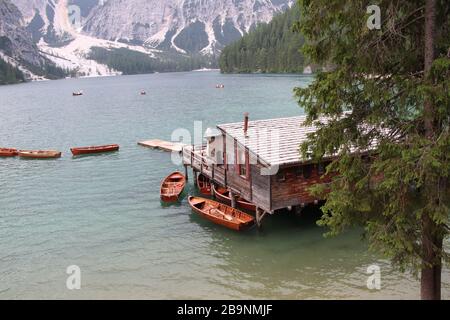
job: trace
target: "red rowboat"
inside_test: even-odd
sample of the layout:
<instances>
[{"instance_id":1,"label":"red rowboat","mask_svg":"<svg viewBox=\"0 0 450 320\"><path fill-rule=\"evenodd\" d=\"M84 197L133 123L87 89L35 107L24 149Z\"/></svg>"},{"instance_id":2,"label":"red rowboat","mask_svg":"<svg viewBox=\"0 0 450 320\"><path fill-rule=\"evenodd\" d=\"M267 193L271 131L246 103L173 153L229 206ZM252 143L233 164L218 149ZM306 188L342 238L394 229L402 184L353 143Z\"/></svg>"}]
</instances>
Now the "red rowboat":
<instances>
[{"instance_id":1,"label":"red rowboat","mask_svg":"<svg viewBox=\"0 0 450 320\"><path fill-rule=\"evenodd\" d=\"M14 157L18 155L18 150L16 149L4 148L0 148L0 157Z\"/></svg>"},{"instance_id":2,"label":"red rowboat","mask_svg":"<svg viewBox=\"0 0 450 320\"><path fill-rule=\"evenodd\" d=\"M186 184L186 179L184 175L179 172L175 172L165 178L161 186L160 195L162 201L167 202L175 202L179 200L180 196L184 189Z\"/></svg>"},{"instance_id":3,"label":"red rowboat","mask_svg":"<svg viewBox=\"0 0 450 320\"><path fill-rule=\"evenodd\" d=\"M213 190L216 197L218 199L228 205L231 205L231 199L229 191L225 188L219 187L215 187L217 186L213 185ZM240 197L238 197L236 203L237 201L237 205L241 208L249 211L254 212L256 211L256 207L253 203L249 202L244 199Z\"/></svg>"},{"instance_id":4,"label":"red rowboat","mask_svg":"<svg viewBox=\"0 0 450 320\"><path fill-rule=\"evenodd\" d=\"M41 150L20 150L18 153L19 156L23 158L38 159L53 159L60 158L62 154L61 152L52 150L45 151Z\"/></svg>"},{"instance_id":5,"label":"red rowboat","mask_svg":"<svg viewBox=\"0 0 450 320\"><path fill-rule=\"evenodd\" d=\"M219 225L221 225L233 230L240 231L247 229L255 224L255 219L250 215L226 205L215 201L198 197L194 197L190 196L189 199L189 203L193 210L201 216Z\"/></svg>"},{"instance_id":6,"label":"red rowboat","mask_svg":"<svg viewBox=\"0 0 450 320\"><path fill-rule=\"evenodd\" d=\"M197 178L197 185L199 189L201 194L208 196L212 195L211 194L211 191L212 189L210 180L205 176L203 174L199 174Z\"/></svg>"},{"instance_id":7,"label":"red rowboat","mask_svg":"<svg viewBox=\"0 0 450 320\"><path fill-rule=\"evenodd\" d=\"M79 155L93 154L100 153L111 152L118 151L120 147L116 144L112 145L98 146L82 147L72 148L71 151L74 156Z\"/></svg>"}]
</instances>

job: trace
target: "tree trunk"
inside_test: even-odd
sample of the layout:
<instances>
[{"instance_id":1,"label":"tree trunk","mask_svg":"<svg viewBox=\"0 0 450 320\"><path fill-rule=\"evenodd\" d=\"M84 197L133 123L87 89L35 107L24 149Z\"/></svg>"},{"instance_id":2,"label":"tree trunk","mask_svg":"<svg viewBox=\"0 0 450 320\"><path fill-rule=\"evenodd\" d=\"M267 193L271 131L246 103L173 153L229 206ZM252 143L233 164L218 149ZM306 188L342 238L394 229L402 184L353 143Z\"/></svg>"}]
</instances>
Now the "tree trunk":
<instances>
[{"instance_id":1,"label":"tree trunk","mask_svg":"<svg viewBox=\"0 0 450 320\"><path fill-rule=\"evenodd\" d=\"M439 252L442 248L442 240L439 234L437 225L431 218L429 212L424 212L422 219L422 242L423 260L421 276L421 298L424 300L439 300L441 297L441 260ZM426 0L425 9L425 23L424 80L430 83L430 73L433 62L435 58L435 44L436 22L436 0ZM426 99L424 103L424 117L425 135L428 139L432 139L435 133L434 108L432 101Z\"/></svg>"},{"instance_id":2,"label":"tree trunk","mask_svg":"<svg viewBox=\"0 0 450 320\"><path fill-rule=\"evenodd\" d=\"M442 250L443 242L442 237L436 235L438 228L427 213L425 213L422 218L422 245L424 257L423 258L423 263L421 273L421 300L441 300L441 259L439 251Z\"/></svg>"}]
</instances>

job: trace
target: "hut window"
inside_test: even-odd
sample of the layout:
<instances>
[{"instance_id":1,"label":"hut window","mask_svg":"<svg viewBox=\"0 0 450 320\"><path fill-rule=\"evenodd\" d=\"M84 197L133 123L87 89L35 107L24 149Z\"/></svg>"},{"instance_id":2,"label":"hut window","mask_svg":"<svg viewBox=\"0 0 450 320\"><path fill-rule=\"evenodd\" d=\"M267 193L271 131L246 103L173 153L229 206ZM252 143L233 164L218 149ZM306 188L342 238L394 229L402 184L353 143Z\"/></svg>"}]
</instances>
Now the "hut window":
<instances>
[{"instance_id":1,"label":"hut window","mask_svg":"<svg viewBox=\"0 0 450 320\"><path fill-rule=\"evenodd\" d=\"M240 176L245 177L247 177L247 169L245 165L239 165L240 169L240 173L239 171Z\"/></svg>"},{"instance_id":2,"label":"hut window","mask_svg":"<svg viewBox=\"0 0 450 320\"><path fill-rule=\"evenodd\" d=\"M303 176L305 179L309 179L311 177L312 173L312 165L307 165L303 166Z\"/></svg>"},{"instance_id":3,"label":"hut window","mask_svg":"<svg viewBox=\"0 0 450 320\"><path fill-rule=\"evenodd\" d=\"M246 150L238 149L238 161L237 165L239 169L239 175L244 178L248 179L249 167L248 151Z\"/></svg>"},{"instance_id":4,"label":"hut window","mask_svg":"<svg viewBox=\"0 0 450 320\"><path fill-rule=\"evenodd\" d=\"M286 176L285 172L279 172L277 175L277 180L278 182L282 182L286 181Z\"/></svg>"}]
</instances>

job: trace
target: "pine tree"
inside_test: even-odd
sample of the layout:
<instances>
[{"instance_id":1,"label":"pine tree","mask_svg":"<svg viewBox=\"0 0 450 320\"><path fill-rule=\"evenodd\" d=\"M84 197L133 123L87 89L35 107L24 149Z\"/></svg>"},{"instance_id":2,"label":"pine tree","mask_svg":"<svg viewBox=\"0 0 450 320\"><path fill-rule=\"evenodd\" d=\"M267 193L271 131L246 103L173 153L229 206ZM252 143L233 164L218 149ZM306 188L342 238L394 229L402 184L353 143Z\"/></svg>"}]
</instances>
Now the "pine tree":
<instances>
[{"instance_id":1,"label":"pine tree","mask_svg":"<svg viewBox=\"0 0 450 320\"><path fill-rule=\"evenodd\" d=\"M441 299L441 270L443 261L449 261L449 256L443 247L443 240L449 235L450 165L450 2L446 0L384 0L376 1L382 12L382 30L370 30L367 25L367 8L373 1L349 0L303 0L298 3L304 15L296 27L307 39L308 43L304 49L305 54L316 63L333 65L332 71L318 74L311 87L296 90L300 105L306 110L309 123L315 123L318 129L301 148L303 156L312 156L317 160L335 153L337 157L328 168L328 173L335 175L332 185L313 188L315 193L324 195L327 201L323 208L324 214L319 224L330 228L329 235L335 235L354 225L362 225L371 248L379 250L392 259L393 264L403 270L410 270L421 275L421 299ZM328 123L319 123L319 116L328 116Z\"/></svg>"},{"instance_id":2,"label":"pine tree","mask_svg":"<svg viewBox=\"0 0 450 320\"><path fill-rule=\"evenodd\" d=\"M241 39L225 48L222 53L219 64L221 71L225 73L244 72L296 72L303 69L304 60L303 56L300 52L300 48L303 43L303 37L292 30L294 23L300 19L300 12L299 7L295 6L284 13L277 16L268 24L262 23L255 29ZM295 48L291 52L291 48Z\"/></svg>"}]
</instances>

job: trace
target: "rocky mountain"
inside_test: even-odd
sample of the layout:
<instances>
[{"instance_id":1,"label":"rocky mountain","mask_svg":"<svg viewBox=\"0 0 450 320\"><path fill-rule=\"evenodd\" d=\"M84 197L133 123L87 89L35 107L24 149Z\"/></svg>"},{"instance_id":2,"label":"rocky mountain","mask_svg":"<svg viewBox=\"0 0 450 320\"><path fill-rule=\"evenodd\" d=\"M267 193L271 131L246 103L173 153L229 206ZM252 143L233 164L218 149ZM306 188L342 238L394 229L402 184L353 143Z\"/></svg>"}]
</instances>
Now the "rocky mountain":
<instances>
[{"instance_id":1,"label":"rocky mountain","mask_svg":"<svg viewBox=\"0 0 450 320\"><path fill-rule=\"evenodd\" d=\"M198 53L211 54L219 51L226 45L238 39L258 23L270 21L274 15L283 11L292 4L293 0L216 0L212 1L198 0L135 0L131 1L119 0L108 0L105 4L96 6L89 15L84 26L84 31L92 36L115 41L120 41L147 46L159 49L173 48L184 53Z\"/></svg>"},{"instance_id":2,"label":"rocky mountain","mask_svg":"<svg viewBox=\"0 0 450 320\"><path fill-rule=\"evenodd\" d=\"M41 55L37 46L33 41L31 35L27 30L21 13L17 7L9 0L0 0L0 57L3 61L3 65L7 64L19 70L28 78L36 79L45 72L50 63L45 57Z\"/></svg>"},{"instance_id":3,"label":"rocky mountain","mask_svg":"<svg viewBox=\"0 0 450 320\"><path fill-rule=\"evenodd\" d=\"M260 22L268 22L277 14L283 11L293 4L295 0L14 0L14 4L18 7L23 16L24 25L41 52L49 59L61 67L75 71L80 75L108 75L120 73L107 66L92 59L91 48L102 48L110 51L127 49L148 55L149 58L165 60L166 53L188 56L199 56L212 57L218 54L225 46L246 34Z\"/></svg>"}]
</instances>

